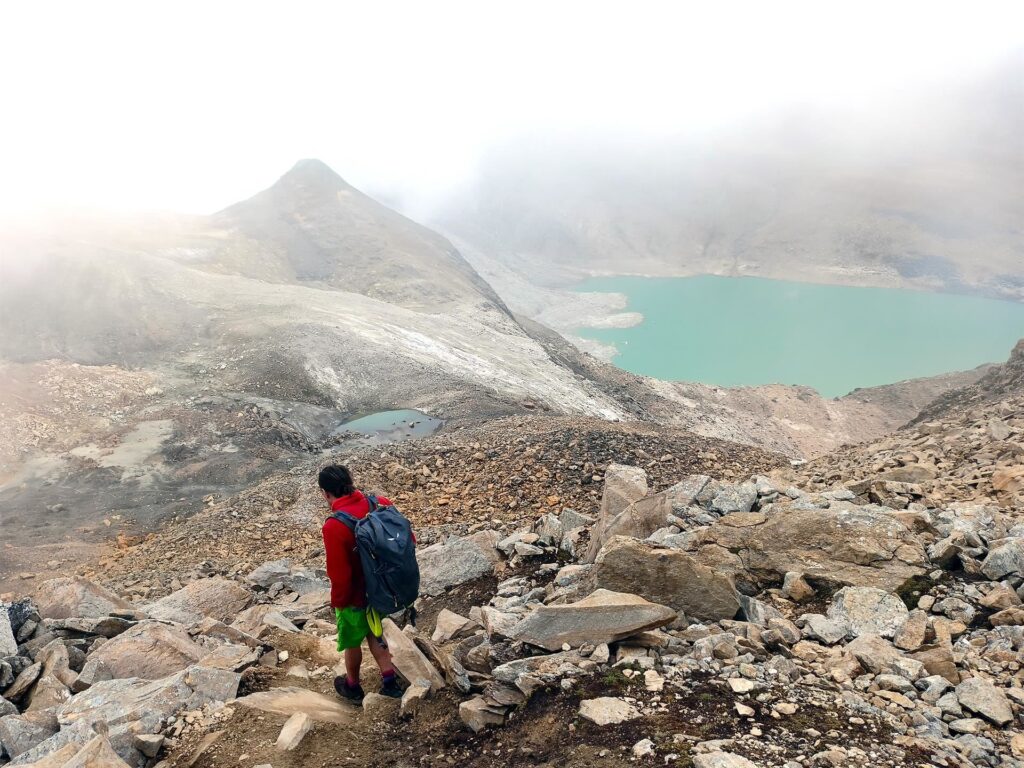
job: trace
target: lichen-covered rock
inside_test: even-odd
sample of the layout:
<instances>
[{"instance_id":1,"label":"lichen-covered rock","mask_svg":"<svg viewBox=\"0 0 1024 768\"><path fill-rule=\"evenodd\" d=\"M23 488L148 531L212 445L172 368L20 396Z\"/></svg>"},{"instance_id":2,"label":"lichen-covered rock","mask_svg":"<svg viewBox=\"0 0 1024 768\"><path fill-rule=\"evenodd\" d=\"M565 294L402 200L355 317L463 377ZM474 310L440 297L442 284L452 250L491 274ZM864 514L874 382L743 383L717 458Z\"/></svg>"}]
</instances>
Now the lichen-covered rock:
<instances>
[{"instance_id":1,"label":"lichen-covered rock","mask_svg":"<svg viewBox=\"0 0 1024 768\"><path fill-rule=\"evenodd\" d=\"M837 592L827 614L829 619L847 628L848 636L852 638L865 634L872 634L891 639L907 619L909 611L899 597L879 589L868 587L846 587Z\"/></svg>"}]
</instances>

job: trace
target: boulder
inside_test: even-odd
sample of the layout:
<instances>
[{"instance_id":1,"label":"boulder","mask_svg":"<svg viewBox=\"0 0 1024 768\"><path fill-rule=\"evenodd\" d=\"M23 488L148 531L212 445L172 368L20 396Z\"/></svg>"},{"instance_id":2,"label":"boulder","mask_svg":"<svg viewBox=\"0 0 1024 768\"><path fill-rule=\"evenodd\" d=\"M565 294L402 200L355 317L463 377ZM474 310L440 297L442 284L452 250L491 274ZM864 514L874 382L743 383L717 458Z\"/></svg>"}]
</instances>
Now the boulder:
<instances>
[{"instance_id":1,"label":"boulder","mask_svg":"<svg viewBox=\"0 0 1024 768\"><path fill-rule=\"evenodd\" d=\"M356 708L305 688L291 687L280 687L248 695L234 700L236 704L263 711L284 715L289 717L297 713L303 713L315 721L342 724L350 723L357 712Z\"/></svg>"},{"instance_id":2,"label":"boulder","mask_svg":"<svg viewBox=\"0 0 1024 768\"><path fill-rule=\"evenodd\" d=\"M599 523L593 531L585 562L593 562L602 547L612 536L626 536L641 539L645 539L666 525L666 518L673 512L669 497L664 493L655 495L643 498L633 502L612 519Z\"/></svg>"},{"instance_id":3,"label":"boulder","mask_svg":"<svg viewBox=\"0 0 1024 768\"><path fill-rule=\"evenodd\" d=\"M749 512L752 508L758 497L756 485L748 482L736 485L723 485L710 504L710 509L724 515L739 512Z\"/></svg>"},{"instance_id":4,"label":"boulder","mask_svg":"<svg viewBox=\"0 0 1024 768\"><path fill-rule=\"evenodd\" d=\"M206 705L233 697L241 677L237 674L195 667L160 680L147 681L134 678L100 681L56 709L61 731L22 757L23 761L30 762L70 742L83 742L92 737L91 725L102 720L108 726L111 743L120 755L135 762L139 754L133 745L135 735L146 733L160 733L168 717L186 710L196 710Z\"/></svg>"},{"instance_id":5,"label":"boulder","mask_svg":"<svg viewBox=\"0 0 1024 768\"><path fill-rule=\"evenodd\" d=\"M999 726L1005 726L1013 720L1013 713L1009 702L1005 694L990 681L979 677L973 677L962 681L956 687L956 695L959 702L962 707L981 716Z\"/></svg>"},{"instance_id":6,"label":"boulder","mask_svg":"<svg viewBox=\"0 0 1024 768\"><path fill-rule=\"evenodd\" d=\"M927 632L928 616L923 610L916 609L910 611L902 625L898 628L894 636L894 644L899 648L906 651L915 651L924 644Z\"/></svg>"},{"instance_id":7,"label":"boulder","mask_svg":"<svg viewBox=\"0 0 1024 768\"><path fill-rule=\"evenodd\" d=\"M431 639L435 642L443 643L454 638L471 627L475 626L475 622L469 619L459 615L443 607L436 618L434 631L432 634Z\"/></svg>"},{"instance_id":8,"label":"boulder","mask_svg":"<svg viewBox=\"0 0 1024 768\"><path fill-rule=\"evenodd\" d=\"M946 641L926 646L910 655L914 659L922 663L929 674L941 676L954 685L960 682L960 676L951 645Z\"/></svg>"},{"instance_id":9,"label":"boulder","mask_svg":"<svg viewBox=\"0 0 1024 768\"><path fill-rule=\"evenodd\" d=\"M699 504L705 493L711 490L712 479L706 475L690 475L664 491L664 495L668 498L673 514L680 516L690 507ZM713 486L715 492L707 494L713 498L718 488L717 484Z\"/></svg>"},{"instance_id":10,"label":"boulder","mask_svg":"<svg viewBox=\"0 0 1024 768\"><path fill-rule=\"evenodd\" d=\"M278 582L290 591L302 595L319 592L330 589L330 584L326 577L320 576L312 570L301 566L294 566L289 558L265 563L255 569L245 577L248 582L257 586L268 589Z\"/></svg>"},{"instance_id":11,"label":"boulder","mask_svg":"<svg viewBox=\"0 0 1024 768\"><path fill-rule=\"evenodd\" d=\"M736 754L722 751L709 752L709 753L694 755L692 759L693 768L758 768L757 765L746 758Z\"/></svg>"},{"instance_id":12,"label":"boulder","mask_svg":"<svg viewBox=\"0 0 1024 768\"><path fill-rule=\"evenodd\" d=\"M477 696L471 699L461 702L459 706L459 717L473 732L480 732L490 725L501 726L504 722L507 707L491 704L485 697Z\"/></svg>"},{"instance_id":13,"label":"boulder","mask_svg":"<svg viewBox=\"0 0 1024 768\"><path fill-rule=\"evenodd\" d=\"M481 531L466 537L451 536L445 542L439 542L419 550L417 556L421 578L420 591L422 595L433 596L439 595L449 588L491 573L501 558L495 548L500 535L493 531Z\"/></svg>"},{"instance_id":14,"label":"boulder","mask_svg":"<svg viewBox=\"0 0 1024 768\"><path fill-rule=\"evenodd\" d=\"M893 663L901 658L901 653L889 642L880 636L872 634L861 634L844 648L844 652L855 658L863 668L877 675L886 672L891 668Z\"/></svg>"},{"instance_id":15,"label":"boulder","mask_svg":"<svg viewBox=\"0 0 1024 768\"><path fill-rule=\"evenodd\" d=\"M81 742L71 742L59 747L56 747L44 756L39 756L30 763L18 763L26 768L61 768L81 750L82 746Z\"/></svg>"},{"instance_id":16,"label":"boulder","mask_svg":"<svg viewBox=\"0 0 1024 768\"><path fill-rule=\"evenodd\" d=\"M995 582L1010 576L1024 577L1024 538L1014 537L1004 540L991 549L981 565L982 574Z\"/></svg>"},{"instance_id":17,"label":"boulder","mask_svg":"<svg viewBox=\"0 0 1024 768\"><path fill-rule=\"evenodd\" d=\"M83 747L69 760L63 764L62 768L131 768L114 749L109 741L103 736L96 736Z\"/></svg>"},{"instance_id":18,"label":"boulder","mask_svg":"<svg viewBox=\"0 0 1024 768\"><path fill-rule=\"evenodd\" d=\"M280 751L292 751L299 746L306 734L313 728L315 722L307 713L299 711L290 716L280 732L275 744L276 749Z\"/></svg>"},{"instance_id":19,"label":"boulder","mask_svg":"<svg viewBox=\"0 0 1024 768\"><path fill-rule=\"evenodd\" d=\"M692 555L681 550L652 546L632 538L614 537L602 548L586 578L592 587L636 595L702 621L714 621L734 618L740 607L738 595L731 579L701 563Z\"/></svg>"},{"instance_id":20,"label":"boulder","mask_svg":"<svg viewBox=\"0 0 1024 768\"><path fill-rule=\"evenodd\" d=\"M646 472L642 468L612 463L606 469L604 475L604 483L598 523L605 522L615 517L630 504L646 496L648 492L648 480Z\"/></svg>"},{"instance_id":21,"label":"boulder","mask_svg":"<svg viewBox=\"0 0 1024 768\"><path fill-rule=\"evenodd\" d=\"M136 615L137 610L132 604L109 591L84 578L75 576L50 580L39 585L36 604L41 617L55 619L78 618L99 618L116 614Z\"/></svg>"},{"instance_id":22,"label":"boulder","mask_svg":"<svg viewBox=\"0 0 1024 768\"><path fill-rule=\"evenodd\" d=\"M18 647L13 628L6 606L0 603L0 658L16 655L18 652Z\"/></svg>"},{"instance_id":23,"label":"boulder","mask_svg":"<svg viewBox=\"0 0 1024 768\"><path fill-rule=\"evenodd\" d=\"M638 595L621 593L598 589L586 598L571 604L538 606L512 629L510 638L553 651L560 650L565 643L576 648L585 643L592 644L611 643L642 631L667 625L676 619L677 613L669 607L649 602Z\"/></svg>"},{"instance_id":24,"label":"boulder","mask_svg":"<svg viewBox=\"0 0 1024 768\"><path fill-rule=\"evenodd\" d=\"M870 586L893 592L909 578L923 574L926 557L921 540L901 522L882 508L871 506L856 506L846 502L833 502L828 509L798 509L791 505L771 505L761 513L736 513L723 517L703 532L703 543L713 543L737 554L745 569L755 575L772 574L772 580L791 572L853 586Z\"/></svg>"},{"instance_id":25,"label":"boulder","mask_svg":"<svg viewBox=\"0 0 1024 768\"><path fill-rule=\"evenodd\" d=\"M26 667L18 674L11 686L2 692L5 698L12 701L16 701L29 691L39 678L42 673L43 665L37 662Z\"/></svg>"},{"instance_id":26,"label":"boulder","mask_svg":"<svg viewBox=\"0 0 1024 768\"><path fill-rule=\"evenodd\" d=\"M610 464L605 471L603 493L598 518L591 532L591 544L585 557L585 562L592 562L605 541L613 535L610 530L621 513L634 502L644 498L648 492L648 481L646 472L640 468L617 464ZM663 516L661 522L650 531L645 536L665 523Z\"/></svg>"},{"instance_id":27,"label":"boulder","mask_svg":"<svg viewBox=\"0 0 1024 768\"><path fill-rule=\"evenodd\" d=\"M493 677L497 681L516 688L527 696L531 695L535 689L554 683L565 677L578 677L592 673L598 667L595 662L583 659L578 652L570 651L546 655L528 657L501 664L492 670Z\"/></svg>"},{"instance_id":28,"label":"boulder","mask_svg":"<svg viewBox=\"0 0 1024 768\"><path fill-rule=\"evenodd\" d=\"M144 621L115 638L109 640L88 656L88 662L102 664L113 678L138 678L152 680L162 678L180 671L198 662L205 654L204 650L194 642L185 630L154 621Z\"/></svg>"},{"instance_id":29,"label":"boulder","mask_svg":"<svg viewBox=\"0 0 1024 768\"><path fill-rule=\"evenodd\" d=\"M848 636L852 638L865 634L872 634L891 639L907 619L909 612L906 606L899 597L879 589L868 587L845 587L837 592L827 614L829 619L846 628Z\"/></svg>"},{"instance_id":30,"label":"boulder","mask_svg":"<svg viewBox=\"0 0 1024 768\"><path fill-rule=\"evenodd\" d=\"M586 699L580 702L579 711L579 717L601 726L617 724L639 718L641 714L636 707L620 698L608 697L601 697L593 699Z\"/></svg>"},{"instance_id":31,"label":"boulder","mask_svg":"<svg viewBox=\"0 0 1024 768\"><path fill-rule=\"evenodd\" d=\"M147 612L151 618L186 624L197 624L207 617L222 621L226 621L247 607L253 598L247 589L232 581L218 577L194 581L183 588L147 606Z\"/></svg>"},{"instance_id":32,"label":"boulder","mask_svg":"<svg viewBox=\"0 0 1024 768\"><path fill-rule=\"evenodd\" d=\"M59 725L55 716L49 712L34 711L23 714L12 714L0 718L0 744L3 748L0 754L5 750L8 756L13 759L26 752L53 736L59 730Z\"/></svg>"},{"instance_id":33,"label":"boulder","mask_svg":"<svg viewBox=\"0 0 1024 768\"><path fill-rule=\"evenodd\" d=\"M446 683L444 678L419 649L413 639L398 628L396 624L389 618L384 618L383 623L383 636L391 653L393 663L395 668L409 684L425 681L430 685L432 691L437 691L445 687Z\"/></svg>"}]
</instances>

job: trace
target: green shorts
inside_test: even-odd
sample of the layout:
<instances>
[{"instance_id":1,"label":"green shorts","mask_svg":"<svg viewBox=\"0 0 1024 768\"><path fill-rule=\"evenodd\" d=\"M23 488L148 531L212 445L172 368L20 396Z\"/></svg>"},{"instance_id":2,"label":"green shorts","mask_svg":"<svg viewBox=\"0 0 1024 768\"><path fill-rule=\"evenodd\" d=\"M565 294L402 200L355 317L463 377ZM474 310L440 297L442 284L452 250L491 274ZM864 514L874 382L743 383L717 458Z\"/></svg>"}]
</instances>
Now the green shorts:
<instances>
[{"instance_id":1,"label":"green shorts","mask_svg":"<svg viewBox=\"0 0 1024 768\"><path fill-rule=\"evenodd\" d=\"M358 648L369 633L370 629L365 608L348 607L341 609L335 609L337 632L337 648L339 652L352 648Z\"/></svg>"}]
</instances>

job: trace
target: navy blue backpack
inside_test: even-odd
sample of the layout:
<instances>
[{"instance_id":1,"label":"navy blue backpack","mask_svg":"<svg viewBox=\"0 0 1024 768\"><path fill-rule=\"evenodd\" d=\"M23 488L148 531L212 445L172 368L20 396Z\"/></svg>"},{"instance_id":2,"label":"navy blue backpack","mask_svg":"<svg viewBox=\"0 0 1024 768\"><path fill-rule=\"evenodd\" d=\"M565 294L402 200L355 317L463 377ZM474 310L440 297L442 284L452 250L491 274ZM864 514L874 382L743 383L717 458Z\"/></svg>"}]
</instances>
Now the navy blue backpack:
<instances>
[{"instance_id":1,"label":"navy blue backpack","mask_svg":"<svg viewBox=\"0 0 1024 768\"><path fill-rule=\"evenodd\" d=\"M413 605L418 596L420 579L411 524L393 505L382 506L375 495L364 494L369 504L369 511L362 519L338 510L331 516L346 525L353 533L363 572L368 605L376 610L383 617L408 609L414 623L415 611Z\"/></svg>"}]
</instances>

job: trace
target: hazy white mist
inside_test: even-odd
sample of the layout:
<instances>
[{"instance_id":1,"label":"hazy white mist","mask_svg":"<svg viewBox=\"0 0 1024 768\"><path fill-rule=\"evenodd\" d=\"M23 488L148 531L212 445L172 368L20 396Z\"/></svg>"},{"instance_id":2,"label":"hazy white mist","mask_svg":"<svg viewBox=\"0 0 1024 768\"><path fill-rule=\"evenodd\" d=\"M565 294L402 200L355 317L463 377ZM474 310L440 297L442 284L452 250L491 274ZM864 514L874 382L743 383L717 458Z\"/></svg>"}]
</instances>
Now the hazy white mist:
<instances>
[{"instance_id":1,"label":"hazy white mist","mask_svg":"<svg viewBox=\"0 0 1024 768\"><path fill-rule=\"evenodd\" d=\"M233 2L6 3L0 11L0 104L0 216L55 205L212 212L267 186L300 157L320 157L353 183L415 214L472 178L482 157L517 140L613 140L616 145L649 145L666 138L714 142L744 126L785 113L812 114L833 125L850 118L871 152L893 140L886 121L928 92L936 114L912 114L911 125L943 125L942 93L958 89L1024 46L1024 4L1016 2L705 3L480 2L273 3ZM879 131L855 122L870 114Z\"/></svg>"}]
</instances>

